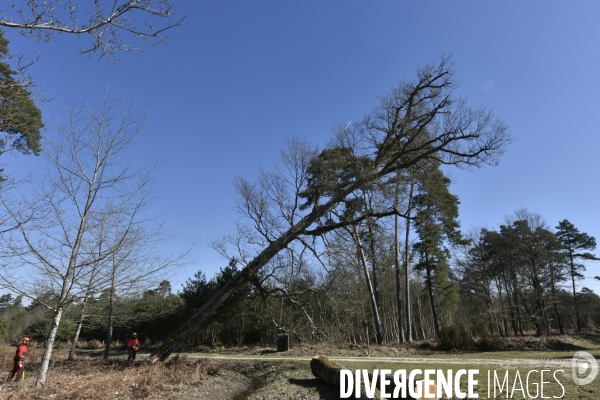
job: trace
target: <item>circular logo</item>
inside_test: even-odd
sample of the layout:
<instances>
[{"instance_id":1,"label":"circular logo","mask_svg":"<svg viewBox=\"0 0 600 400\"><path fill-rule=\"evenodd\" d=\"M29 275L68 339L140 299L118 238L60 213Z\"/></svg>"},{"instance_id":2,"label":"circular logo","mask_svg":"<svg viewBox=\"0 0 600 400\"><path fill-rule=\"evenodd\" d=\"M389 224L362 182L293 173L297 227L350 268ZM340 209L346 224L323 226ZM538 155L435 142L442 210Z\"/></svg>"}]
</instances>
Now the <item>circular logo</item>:
<instances>
[{"instance_id":1,"label":"circular logo","mask_svg":"<svg viewBox=\"0 0 600 400\"><path fill-rule=\"evenodd\" d=\"M580 351L575 353L572 359L572 375L574 383L578 385L586 385L590 383L594 380L598 373L598 364L594 356L589 353L582 351ZM582 376L589 371L589 375L584 377Z\"/></svg>"}]
</instances>

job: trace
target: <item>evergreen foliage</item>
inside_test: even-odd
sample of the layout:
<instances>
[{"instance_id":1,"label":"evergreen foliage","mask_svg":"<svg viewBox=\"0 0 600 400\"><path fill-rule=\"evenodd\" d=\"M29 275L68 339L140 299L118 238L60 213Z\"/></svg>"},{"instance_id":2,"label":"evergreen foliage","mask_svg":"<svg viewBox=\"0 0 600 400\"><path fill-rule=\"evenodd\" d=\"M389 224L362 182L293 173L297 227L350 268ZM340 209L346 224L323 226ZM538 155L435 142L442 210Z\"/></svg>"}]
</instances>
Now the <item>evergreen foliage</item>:
<instances>
[{"instance_id":1,"label":"evergreen foliage","mask_svg":"<svg viewBox=\"0 0 600 400\"><path fill-rule=\"evenodd\" d=\"M447 247L450 244L465 244L459 229L458 214L459 198L449 192L450 179L444 176L438 168L432 168L420 176L419 183L419 193L415 196L414 200L417 211L414 226L420 240L413 246L419 258L415 268L424 275L433 315L436 332L440 332L438 309L442 306L446 311L450 311L458 305L458 294L455 283L450 281L449 251Z\"/></svg>"},{"instance_id":2,"label":"evergreen foliage","mask_svg":"<svg viewBox=\"0 0 600 400\"><path fill-rule=\"evenodd\" d=\"M31 93L14 77L15 73L7 62L9 55L8 42L0 29L0 134L0 154L15 150L25 154L39 154L41 150L41 130L43 126L41 112L34 102Z\"/></svg>"}]
</instances>

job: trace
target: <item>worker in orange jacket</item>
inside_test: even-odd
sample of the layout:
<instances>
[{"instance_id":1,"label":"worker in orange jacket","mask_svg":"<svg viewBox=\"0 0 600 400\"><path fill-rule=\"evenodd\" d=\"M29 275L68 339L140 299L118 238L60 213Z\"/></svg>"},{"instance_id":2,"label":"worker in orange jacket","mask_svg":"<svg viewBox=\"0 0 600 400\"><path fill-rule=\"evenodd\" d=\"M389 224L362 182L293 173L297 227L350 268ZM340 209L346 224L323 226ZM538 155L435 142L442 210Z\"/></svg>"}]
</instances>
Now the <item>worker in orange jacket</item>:
<instances>
[{"instance_id":1,"label":"worker in orange jacket","mask_svg":"<svg viewBox=\"0 0 600 400\"><path fill-rule=\"evenodd\" d=\"M139 341L137 337L137 333L133 331L132 336L132 338L127 342L128 356L129 354L128 361L135 361L137 351L139 350Z\"/></svg>"},{"instance_id":2,"label":"worker in orange jacket","mask_svg":"<svg viewBox=\"0 0 600 400\"><path fill-rule=\"evenodd\" d=\"M21 344L18 345L14 359L13 358L14 363L13 368L7 377L7 381L10 381L14 376L16 381L20 381L24 368L24 361L26 356L28 352L29 338L23 336Z\"/></svg>"}]
</instances>

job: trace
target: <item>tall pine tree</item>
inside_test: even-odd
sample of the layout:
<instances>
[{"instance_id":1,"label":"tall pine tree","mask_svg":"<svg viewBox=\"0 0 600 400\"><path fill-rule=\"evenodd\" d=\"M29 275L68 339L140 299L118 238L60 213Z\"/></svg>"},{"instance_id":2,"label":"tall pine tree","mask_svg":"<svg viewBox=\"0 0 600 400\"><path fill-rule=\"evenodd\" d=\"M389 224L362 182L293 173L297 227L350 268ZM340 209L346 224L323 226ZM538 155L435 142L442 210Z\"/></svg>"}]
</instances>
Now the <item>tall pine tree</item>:
<instances>
[{"instance_id":1,"label":"tall pine tree","mask_svg":"<svg viewBox=\"0 0 600 400\"><path fill-rule=\"evenodd\" d=\"M437 167L431 167L421 178L419 184L419 193L414 197L415 207L417 211L414 224L419 240L414 246L418 257L418 262L414 267L424 275L433 318L436 335L440 332L440 319L438 306L441 299L445 305L458 304L456 285L449 280L449 266L447 261L449 257L449 252L446 246L447 243L459 244L465 242L459 230L460 225L458 221L458 197L450 193L448 189L451 182Z\"/></svg>"},{"instance_id":2,"label":"tall pine tree","mask_svg":"<svg viewBox=\"0 0 600 400\"><path fill-rule=\"evenodd\" d=\"M573 297L575 309L577 326L579 332L581 332L581 324L577 300L575 280L583 278L582 272L586 270L584 264L575 262L578 260L600 260L597 256L586 251L594 250L596 247L596 239L588 234L580 232L572 223L565 219L559 222L555 235L563 244L568 261L572 283Z\"/></svg>"}]
</instances>

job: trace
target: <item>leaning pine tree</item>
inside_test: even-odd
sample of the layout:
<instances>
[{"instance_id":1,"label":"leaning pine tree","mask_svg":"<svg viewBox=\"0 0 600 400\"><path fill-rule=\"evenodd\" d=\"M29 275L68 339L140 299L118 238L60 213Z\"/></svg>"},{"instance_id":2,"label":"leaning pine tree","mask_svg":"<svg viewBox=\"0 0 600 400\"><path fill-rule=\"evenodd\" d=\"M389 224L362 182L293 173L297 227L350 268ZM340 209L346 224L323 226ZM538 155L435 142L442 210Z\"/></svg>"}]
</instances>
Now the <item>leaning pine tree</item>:
<instances>
[{"instance_id":1,"label":"leaning pine tree","mask_svg":"<svg viewBox=\"0 0 600 400\"><path fill-rule=\"evenodd\" d=\"M369 216L375 216L370 212L351 218L334 220L332 216L345 214L338 209L357 191L386 177L420 164L442 164L463 167L477 167L484 164L495 163L511 139L506 125L485 108L473 109L467 106L466 100L453 94L458 84L454 79L452 64L448 58L442 58L439 63L419 68L415 80L401 82L390 94L381 98L379 105L360 122L348 125L338 130L333 141L324 152L330 152L335 148L341 148L345 158L345 166L329 169L340 176L327 177L327 185L319 189L323 182L319 179L309 179L306 187L296 195L317 194L303 197L310 199L311 207L304 208L304 212L287 221L289 225L250 261L244 267L240 272L216 293L152 355L152 361L164 360L201 326L234 291L246 282L251 281L257 272L279 252L295 240L317 236L341 227L353 225ZM310 163L312 167L328 162L316 156ZM262 210L270 205L260 204ZM278 212L274 204L271 211Z\"/></svg>"}]
</instances>

